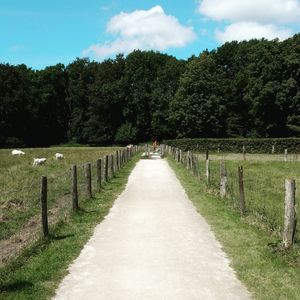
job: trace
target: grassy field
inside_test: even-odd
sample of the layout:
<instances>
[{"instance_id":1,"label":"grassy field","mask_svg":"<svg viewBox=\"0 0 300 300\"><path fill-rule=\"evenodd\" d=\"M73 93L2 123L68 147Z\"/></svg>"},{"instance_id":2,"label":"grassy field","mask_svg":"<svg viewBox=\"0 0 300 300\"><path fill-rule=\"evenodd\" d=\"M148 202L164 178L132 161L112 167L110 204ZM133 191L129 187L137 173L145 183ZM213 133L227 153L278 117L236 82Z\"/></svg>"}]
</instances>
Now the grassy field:
<instances>
[{"instance_id":1,"label":"grassy field","mask_svg":"<svg viewBox=\"0 0 300 300\"><path fill-rule=\"evenodd\" d=\"M211 187L214 191L218 191L220 182L220 161L224 160L227 171L228 189L228 197L224 200L237 209L239 208L239 200L238 179L237 170L239 165L242 165L244 170L244 184L246 201L247 215L248 222L255 223L260 226L264 226L266 230L271 232L279 237L282 230L284 218L284 214L285 178L292 178L296 180L296 185L300 186L300 161L292 160L284 162L280 156L256 154L252 155L247 155L247 160L244 161L242 155L236 154L214 154L209 157L211 161ZM205 169L204 154L199 154L199 167L202 179L205 179ZM296 199L300 200L300 187L296 191ZM298 204L298 216L300 212L300 208ZM297 236L299 239L299 232Z\"/></svg>"},{"instance_id":2,"label":"grassy field","mask_svg":"<svg viewBox=\"0 0 300 300\"><path fill-rule=\"evenodd\" d=\"M170 158L168 163L172 166L191 200L201 215L205 218L212 228L216 237L221 243L232 264L239 278L247 287L252 294L254 299L267 300L275 299L280 300L295 300L299 299L300 291L300 245L298 241L292 251L284 251L279 245L279 240L277 236L271 235L259 224L254 225L246 218L241 218L238 210L229 202L221 200L211 189L207 187L204 180L200 180L194 176L182 165L177 163ZM299 177L299 165L294 170L294 165L290 165L285 168L280 164L276 164L269 166L265 162L261 163L253 162L253 166L250 162L246 169L246 174L252 174L259 182L259 178L269 185L270 178L264 176L279 172L277 180L281 181L288 174L290 169ZM282 183L279 187L275 187L274 193L282 188ZM231 166L235 169L237 162L233 161ZM249 203L249 188L246 194ZM269 196L268 201L271 201L273 197ZM264 202L260 197L257 201Z\"/></svg>"},{"instance_id":3,"label":"grassy field","mask_svg":"<svg viewBox=\"0 0 300 300\"><path fill-rule=\"evenodd\" d=\"M36 242L17 258L4 267L0 268L0 298L4 300L13 299L22 299L34 300L51 299L59 283L68 273L67 268L70 263L78 256L82 248L91 235L95 226L103 220L117 197L123 190L127 181L128 176L140 157L136 156L121 169L115 175L108 183L103 185L100 193L96 193L93 199L82 200L80 205L81 209L71 213L68 217L52 228L49 238L42 238Z\"/></svg>"},{"instance_id":4,"label":"grassy field","mask_svg":"<svg viewBox=\"0 0 300 300\"><path fill-rule=\"evenodd\" d=\"M0 149L0 240L8 238L13 235L29 222L31 222L31 218L39 213L39 198L40 176L44 175L48 177L48 200L50 209L59 201L61 202L70 200L66 197L70 192L70 166L73 164L78 164L79 187L82 187L84 178L83 175L83 163L91 162L95 165L96 159L103 157L105 154L114 153L118 148L66 147L55 147L51 148L45 148L23 149L25 155L20 157L12 156L9 149ZM33 167L32 165L34 157L43 157L47 158L46 164ZM65 159L58 161L54 159L54 153L59 152L64 154ZM93 169L93 176L95 174L94 167ZM59 213L63 213L62 209Z\"/></svg>"}]
</instances>

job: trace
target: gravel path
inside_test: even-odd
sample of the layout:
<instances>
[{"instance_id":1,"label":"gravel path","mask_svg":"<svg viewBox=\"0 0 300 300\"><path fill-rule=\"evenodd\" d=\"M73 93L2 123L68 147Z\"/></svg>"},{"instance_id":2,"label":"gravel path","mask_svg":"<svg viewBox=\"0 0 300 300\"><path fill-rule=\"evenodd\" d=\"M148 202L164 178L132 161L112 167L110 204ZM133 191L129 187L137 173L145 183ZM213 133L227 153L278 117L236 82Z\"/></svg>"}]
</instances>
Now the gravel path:
<instances>
[{"instance_id":1,"label":"gravel path","mask_svg":"<svg viewBox=\"0 0 300 300\"><path fill-rule=\"evenodd\" d=\"M154 160L140 160L131 174L126 188L116 201L110 212L103 222L97 226L92 237L85 246L80 255L69 268L70 274L64 278L57 291L54 299L117 300L176 300L195 299L199 300L220 299L235 300L250 299L249 294L244 286L239 282L230 266L229 262L206 222L197 212L185 193L175 174L166 161L161 159Z\"/></svg>"}]
</instances>

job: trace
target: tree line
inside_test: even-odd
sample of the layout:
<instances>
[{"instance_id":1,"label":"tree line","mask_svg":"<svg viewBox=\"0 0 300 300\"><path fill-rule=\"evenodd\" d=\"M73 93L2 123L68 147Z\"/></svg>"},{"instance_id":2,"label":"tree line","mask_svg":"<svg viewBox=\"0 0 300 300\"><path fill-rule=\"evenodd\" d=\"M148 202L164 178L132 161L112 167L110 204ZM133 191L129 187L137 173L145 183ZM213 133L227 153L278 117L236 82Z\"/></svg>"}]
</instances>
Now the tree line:
<instances>
[{"instance_id":1,"label":"tree line","mask_svg":"<svg viewBox=\"0 0 300 300\"><path fill-rule=\"evenodd\" d=\"M239 42L229 42L212 51L207 50L186 60L179 60L171 56L157 52L136 50L126 56L119 54L115 58L99 62L79 58L66 66L59 64L40 70L33 70L23 65L0 64L0 147L23 146L45 146L64 143L78 143L96 145L123 144L158 139L208 137L281 137L300 136L300 33L291 38L281 42L277 40L269 41L264 39Z\"/></svg>"}]
</instances>

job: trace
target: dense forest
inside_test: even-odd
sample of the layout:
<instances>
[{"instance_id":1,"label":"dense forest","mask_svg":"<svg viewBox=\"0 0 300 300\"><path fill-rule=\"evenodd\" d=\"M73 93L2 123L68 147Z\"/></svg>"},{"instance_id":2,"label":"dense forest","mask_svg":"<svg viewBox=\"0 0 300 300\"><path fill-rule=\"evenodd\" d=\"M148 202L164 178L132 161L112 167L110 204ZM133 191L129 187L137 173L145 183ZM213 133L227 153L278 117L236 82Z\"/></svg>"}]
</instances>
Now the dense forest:
<instances>
[{"instance_id":1,"label":"dense forest","mask_svg":"<svg viewBox=\"0 0 300 300\"><path fill-rule=\"evenodd\" d=\"M23 65L0 64L0 147L25 146L44 146L63 143L79 143L96 145L123 144L131 142L140 142L152 139L191 137L281 137L300 136L300 34L282 42L278 41L256 40L227 43L215 50L202 52L199 56L193 56L186 61L153 51L134 51L127 56L119 55L114 59L97 62L86 59L78 59L66 66L59 64L40 70L33 70Z\"/></svg>"}]
</instances>

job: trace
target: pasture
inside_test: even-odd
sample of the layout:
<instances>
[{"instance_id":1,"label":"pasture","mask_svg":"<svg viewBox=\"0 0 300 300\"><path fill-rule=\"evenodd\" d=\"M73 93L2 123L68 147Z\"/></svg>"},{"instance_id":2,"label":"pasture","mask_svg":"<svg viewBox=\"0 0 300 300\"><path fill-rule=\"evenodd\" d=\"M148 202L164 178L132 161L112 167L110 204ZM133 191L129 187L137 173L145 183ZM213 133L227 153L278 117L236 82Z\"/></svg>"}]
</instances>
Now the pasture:
<instances>
[{"instance_id":1,"label":"pasture","mask_svg":"<svg viewBox=\"0 0 300 300\"><path fill-rule=\"evenodd\" d=\"M39 202L40 177L44 175L48 177L48 189L49 209L54 208L55 205L63 207L63 202L69 201L70 187L70 166L74 164L78 166L79 185L83 178L83 164L87 162L95 163L96 159L100 158L107 154L111 154L121 148L79 147L55 147L51 148L33 148L21 149L25 152L25 156L12 156L10 149L0 149L0 240L8 238L16 233L29 222L37 222L33 217L40 213ZM33 159L38 157L44 157L48 159L44 165L33 166ZM57 152L64 154L64 160L55 160L54 156ZM59 209L60 213L64 213L62 209Z\"/></svg>"},{"instance_id":2,"label":"pasture","mask_svg":"<svg viewBox=\"0 0 300 300\"><path fill-rule=\"evenodd\" d=\"M243 165L244 175L244 184L247 215L248 221L264 227L269 231L279 236L283 228L284 214L285 179L296 179L296 187L300 185L300 161L292 160L285 162L276 157L275 158L270 155L259 155L251 159L249 158L245 161L236 159L237 155L231 155L227 154L222 156L211 156L211 187L217 190L220 184L220 160L224 159L227 172L227 196L226 200L237 209L239 208L239 198L238 175L237 171L239 165ZM296 198L298 202L300 198L300 189L296 188ZM200 161L200 168L205 169L204 162ZM300 209L298 204L298 216Z\"/></svg>"}]
</instances>

